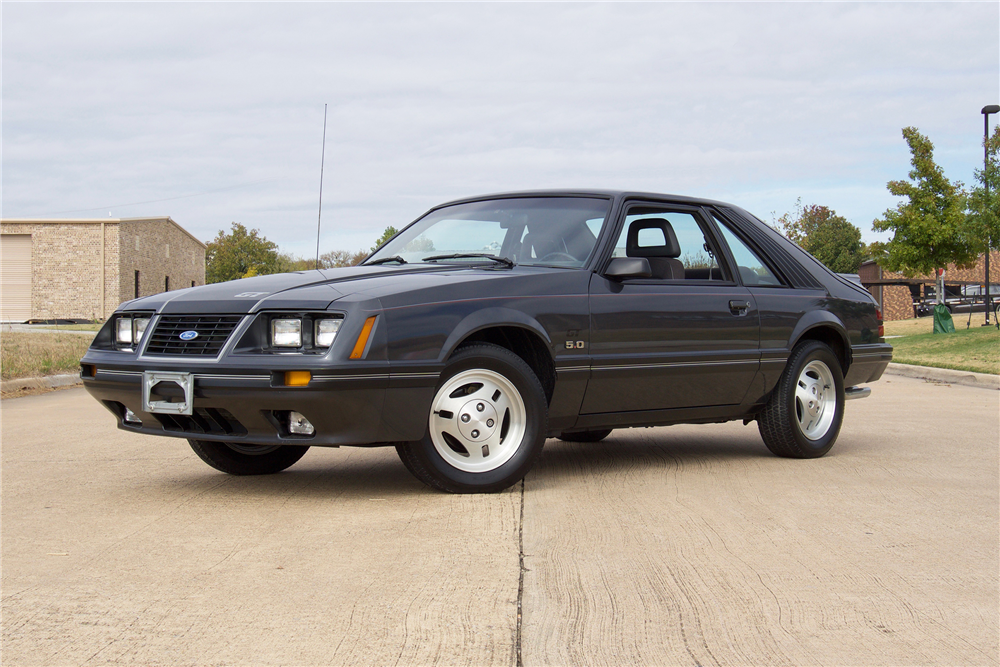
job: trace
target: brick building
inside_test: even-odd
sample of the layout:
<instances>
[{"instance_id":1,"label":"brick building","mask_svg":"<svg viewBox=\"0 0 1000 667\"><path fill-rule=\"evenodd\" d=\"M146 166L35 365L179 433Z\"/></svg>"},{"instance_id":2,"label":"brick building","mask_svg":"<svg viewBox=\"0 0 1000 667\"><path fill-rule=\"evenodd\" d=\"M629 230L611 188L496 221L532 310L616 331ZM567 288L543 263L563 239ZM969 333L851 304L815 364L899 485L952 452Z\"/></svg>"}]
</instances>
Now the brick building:
<instances>
[{"instance_id":1,"label":"brick building","mask_svg":"<svg viewBox=\"0 0 1000 667\"><path fill-rule=\"evenodd\" d=\"M929 297L933 292L936 281L935 276L918 276L910 279L901 273L885 271L870 259L862 264L858 273L862 284L873 294L880 305L885 320L898 320L916 317L914 303ZM949 265L945 271L945 294L959 296L963 285L982 285L985 278L985 257L980 257L976 265L968 269L956 269L954 265ZM993 251L990 255L990 284L1000 284L1000 251ZM929 293L927 287L932 288Z\"/></svg>"},{"instance_id":2,"label":"brick building","mask_svg":"<svg viewBox=\"0 0 1000 667\"><path fill-rule=\"evenodd\" d=\"M0 321L16 322L30 320L65 319L104 320L122 301L205 283L205 245L168 217L119 219L66 219L60 220L0 219L0 264L2 268L2 288L0 292Z\"/></svg>"}]
</instances>

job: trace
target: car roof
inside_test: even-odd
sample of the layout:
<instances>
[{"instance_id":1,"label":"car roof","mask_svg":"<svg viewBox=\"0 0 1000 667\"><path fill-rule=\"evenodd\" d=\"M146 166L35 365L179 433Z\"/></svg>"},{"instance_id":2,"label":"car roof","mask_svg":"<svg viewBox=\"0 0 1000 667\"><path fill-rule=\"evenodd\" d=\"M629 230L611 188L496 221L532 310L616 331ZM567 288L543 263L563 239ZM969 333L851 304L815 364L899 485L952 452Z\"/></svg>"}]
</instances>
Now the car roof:
<instances>
[{"instance_id":1,"label":"car roof","mask_svg":"<svg viewBox=\"0 0 1000 667\"><path fill-rule=\"evenodd\" d=\"M535 197L566 197L575 196L617 199L625 198L663 200L694 205L709 205L733 207L732 204L714 200L681 195L635 191L603 189L541 189L537 190L511 191L472 196L449 201L434 207L434 209L457 204L497 199Z\"/></svg>"}]
</instances>

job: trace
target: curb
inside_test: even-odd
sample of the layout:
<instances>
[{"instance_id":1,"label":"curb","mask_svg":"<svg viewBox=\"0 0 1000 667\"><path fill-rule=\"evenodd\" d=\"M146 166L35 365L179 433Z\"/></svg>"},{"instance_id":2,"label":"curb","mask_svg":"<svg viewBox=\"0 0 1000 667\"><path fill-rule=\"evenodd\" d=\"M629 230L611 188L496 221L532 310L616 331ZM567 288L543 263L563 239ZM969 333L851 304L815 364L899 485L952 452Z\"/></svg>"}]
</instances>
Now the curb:
<instances>
[{"instance_id":1,"label":"curb","mask_svg":"<svg viewBox=\"0 0 1000 667\"><path fill-rule=\"evenodd\" d=\"M26 378L7 380L0 383L0 393L9 393L25 389L51 388L83 384L78 372L73 374L64 374L30 378Z\"/></svg>"},{"instance_id":2,"label":"curb","mask_svg":"<svg viewBox=\"0 0 1000 667\"><path fill-rule=\"evenodd\" d=\"M895 375L944 383L976 387L985 389L1000 390L1000 376L991 374L962 371L896 363L889 363L884 374Z\"/></svg>"}]
</instances>

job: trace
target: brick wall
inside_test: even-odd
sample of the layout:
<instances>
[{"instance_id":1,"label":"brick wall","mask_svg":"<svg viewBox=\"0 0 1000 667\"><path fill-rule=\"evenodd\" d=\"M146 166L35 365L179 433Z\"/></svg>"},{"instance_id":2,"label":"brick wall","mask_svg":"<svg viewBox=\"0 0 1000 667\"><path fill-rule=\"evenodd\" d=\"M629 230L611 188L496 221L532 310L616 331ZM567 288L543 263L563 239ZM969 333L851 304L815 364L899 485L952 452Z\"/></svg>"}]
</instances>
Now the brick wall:
<instances>
[{"instance_id":1,"label":"brick wall","mask_svg":"<svg viewBox=\"0 0 1000 667\"><path fill-rule=\"evenodd\" d=\"M165 292L165 278L169 276L169 287L171 291L205 283L205 248L171 220L161 219L122 221L119 227L118 241L120 248L119 278L117 295L120 303L135 298L135 271L139 270L139 297Z\"/></svg>"},{"instance_id":2,"label":"brick wall","mask_svg":"<svg viewBox=\"0 0 1000 667\"><path fill-rule=\"evenodd\" d=\"M106 319L121 302L134 299L134 270L140 269L141 297L163 292L165 276L170 276L170 290L205 284L205 247L169 218L121 220L4 220L0 225L2 234L30 234L32 239L31 319ZM104 267L101 264L102 242L101 232L103 226ZM101 287L102 275L104 280L103 305Z\"/></svg>"},{"instance_id":3,"label":"brick wall","mask_svg":"<svg viewBox=\"0 0 1000 667\"><path fill-rule=\"evenodd\" d=\"M31 318L36 319L101 319L114 310L114 282L117 277L114 270L116 248L104 247L105 265L103 272L101 262L101 222L74 223L66 221L57 223L5 222L0 227L1 233L32 234L32 277ZM117 236L116 220L104 224L105 240ZM101 304L101 276L105 277L105 306Z\"/></svg>"},{"instance_id":4,"label":"brick wall","mask_svg":"<svg viewBox=\"0 0 1000 667\"><path fill-rule=\"evenodd\" d=\"M882 306L883 316L886 321L913 318L914 314L912 303L915 298L908 285L871 285L870 290ZM985 257L980 257L976 265L967 269L958 269L952 264L946 268L945 283L964 283L981 284L985 276ZM859 268L859 276L863 284L869 285L880 280L897 280L907 278L904 274L897 272L881 271L874 262L866 262ZM1000 284L1000 251L993 251L990 256L990 283ZM933 276L917 276L909 279L921 282L919 294L925 294L925 286L933 285L937 282Z\"/></svg>"},{"instance_id":5,"label":"brick wall","mask_svg":"<svg viewBox=\"0 0 1000 667\"><path fill-rule=\"evenodd\" d=\"M117 292L120 278L119 273L119 225L105 224L105 307L103 315L99 315L100 319L105 319L113 313L119 302L117 298Z\"/></svg>"},{"instance_id":6,"label":"brick wall","mask_svg":"<svg viewBox=\"0 0 1000 667\"><path fill-rule=\"evenodd\" d=\"M954 265L950 265L946 268L945 281L964 281L976 283L982 283L985 276L985 259L982 255L974 267L967 269L957 269ZM990 257L990 275L991 283L1000 283L1000 251L992 251ZM901 273L883 271L882 276L885 279L902 278L906 277ZM918 276L917 279L933 284L935 280L934 276Z\"/></svg>"},{"instance_id":7,"label":"brick wall","mask_svg":"<svg viewBox=\"0 0 1000 667\"><path fill-rule=\"evenodd\" d=\"M881 286L882 292L882 299L883 319L887 321L909 319L914 317L913 299L910 289L908 285L887 285Z\"/></svg>"},{"instance_id":8,"label":"brick wall","mask_svg":"<svg viewBox=\"0 0 1000 667\"><path fill-rule=\"evenodd\" d=\"M875 282L881 278L881 273L880 268L874 261L870 261L863 262L859 268L858 273L859 278L863 284Z\"/></svg>"}]
</instances>

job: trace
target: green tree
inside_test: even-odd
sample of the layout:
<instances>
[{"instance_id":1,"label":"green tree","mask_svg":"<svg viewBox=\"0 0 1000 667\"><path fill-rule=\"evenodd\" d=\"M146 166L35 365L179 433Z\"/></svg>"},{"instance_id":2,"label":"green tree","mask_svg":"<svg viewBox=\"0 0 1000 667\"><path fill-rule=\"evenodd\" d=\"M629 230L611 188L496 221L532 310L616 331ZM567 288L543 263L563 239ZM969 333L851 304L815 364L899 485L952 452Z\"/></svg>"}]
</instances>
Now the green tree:
<instances>
[{"instance_id":1,"label":"green tree","mask_svg":"<svg viewBox=\"0 0 1000 667\"><path fill-rule=\"evenodd\" d=\"M279 273L309 270L314 268L315 260L312 259L308 260L289 253L280 253L278 259L277 268Z\"/></svg>"},{"instance_id":2,"label":"green tree","mask_svg":"<svg viewBox=\"0 0 1000 667\"><path fill-rule=\"evenodd\" d=\"M980 242L979 252L1000 249L1000 165L998 159L1000 152L1000 127L997 127L991 137L983 141L989 158L984 169L975 171L975 177L978 184L970 193L968 203L970 224L973 228L974 238Z\"/></svg>"},{"instance_id":3,"label":"green tree","mask_svg":"<svg viewBox=\"0 0 1000 667\"><path fill-rule=\"evenodd\" d=\"M833 214L828 222L820 226L809 238L805 249L834 272L843 273L856 273L865 257L860 230L841 216Z\"/></svg>"},{"instance_id":4,"label":"green tree","mask_svg":"<svg viewBox=\"0 0 1000 667\"><path fill-rule=\"evenodd\" d=\"M384 231L380 238L376 241L374 246L371 249L371 253L373 253L382 245L389 240L399 232L392 226L388 226Z\"/></svg>"},{"instance_id":5,"label":"green tree","mask_svg":"<svg viewBox=\"0 0 1000 667\"><path fill-rule=\"evenodd\" d=\"M894 232L891 241L873 243L873 250L880 258L880 265L891 271L900 271L910 277L922 274L929 274L952 263L964 268L975 265L978 245L975 236L975 230L965 213L966 199L961 183L951 183L933 159L933 144L914 127L906 127L902 131L911 153L910 181L890 181L886 186L892 194L906 199L872 223L875 230ZM939 280L937 295L939 304L943 302L943 280Z\"/></svg>"},{"instance_id":6,"label":"green tree","mask_svg":"<svg viewBox=\"0 0 1000 667\"><path fill-rule=\"evenodd\" d=\"M806 234L805 224L801 222L804 215L804 210L801 197L797 197L795 204L795 208L794 212L786 212L780 217L775 217L775 213L772 211L772 222L771 227L783 233L792 241L801 246Z\"/></svg>"},{"instance_id":7,"label":"green tree","mask_svg":"<svg viewBox=\"0 0 1000 667\"><path fill-rule=\"evenodd\" d=\"M276 244L259 235L259 229L249 230L242 224L233 222L230 233L220 230L216 238L206 245L206 283L215 283L260 275L275 273L281 270Z\"/></svg>"},{"instance_id":8,"label":"green tree","mask_svg":"<svg viewBox=\"0 0 1000 667\"><path fill-rule=\"evenodd\" d=\"M355 266L368 256L368 251L360 250L354 252L343 250L333 250L320 255L318 268L322 269ZM278 259L278 272L286 272L311 270L316 268L316 260L312 258L307 259L288 253L281 253Z\"/></svg>"},{"instance_id":9,"label":"green tree","mask_svg":"<svg viewBox=\"0 0 1000 667\"><path fill-rule=\"evenodd\" d=\"M403 251L410 252L433 252L435 248L433 240L422 234L408 242L403 248Z\"/></svg>"},{"instance_id":10,"label":"green tree","mask_svg":"<svg viewBox=\"0 0 1000 667\"><path fill-rule=\"evenodd\" d=\"M326 253L320 256L320 268L334 268L355 266L368 256L368 252L361 250L354 252L343 250L335 250Z\"/></svg>"},{"instance_id":11,"label":"green tree","mask_svg":"<svg viewBox=\"0 0 1000 667\"><path fill-rule=\"evenodd\" d=\"M788 238L800 246L833 271L840 273L856 273L866 255L866 247L862 244L860 230L833 210L825 206L814 205L802 206L801 198L797 200L795 214L787 213L777 220Z\"/></svg>"}]
</instances>

